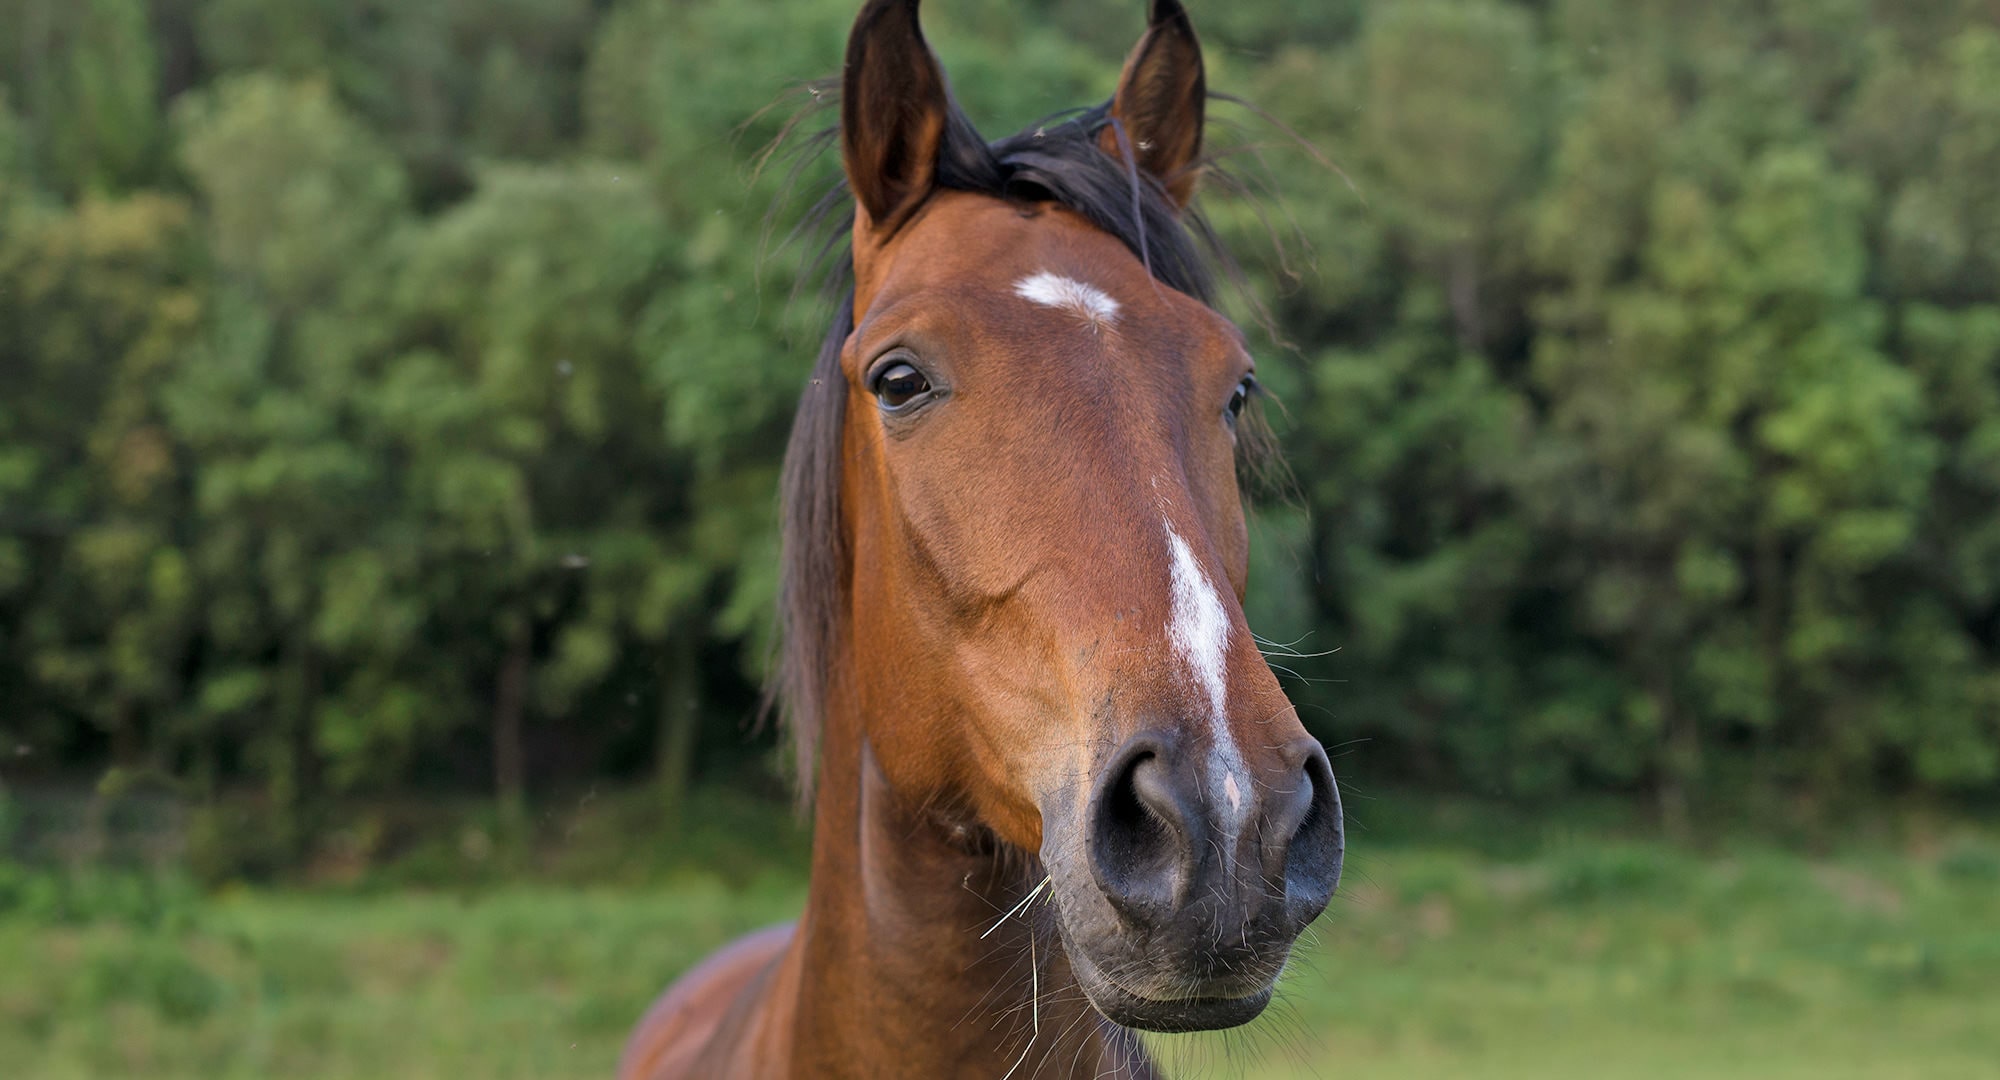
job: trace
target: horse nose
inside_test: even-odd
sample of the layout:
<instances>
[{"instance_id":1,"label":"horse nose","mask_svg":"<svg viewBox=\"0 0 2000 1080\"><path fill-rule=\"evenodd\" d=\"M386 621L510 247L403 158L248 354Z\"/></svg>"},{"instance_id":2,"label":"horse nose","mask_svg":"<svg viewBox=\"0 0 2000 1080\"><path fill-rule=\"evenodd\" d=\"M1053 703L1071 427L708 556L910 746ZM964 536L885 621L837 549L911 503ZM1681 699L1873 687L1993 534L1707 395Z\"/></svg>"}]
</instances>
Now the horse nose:
<instances>
[{"instance_id":1,"label":"horse nose","mask_svg":"<svg viewBox=\"0 0 2000 1080\"><path fill-rule=\"evenodd\" d=\"M1270 781L1229 785L1253 790L1249 805L1240 809L1207 790L1217 785L1201 766L1204 754L1179 753L1175 738L1151 731L1131 737L1100 772L1090 812L1089 851L1093 876L1108 901L1129 922L1154 928L1171 921L1201 898L1204 919L1276 917L1282 931L1296 932L1323 911L1339 881L1344 842L1339 797L1324 750L1310 736L1279 748Z\"/></svg>"},{"instance_id":2,"label":"horse nose","mask_svg":"<svg viewBox=\"0 0 2000 1080\"><path fill-rule=\"evenodd\" d=\"M1262 870L1267 881L1283 883L1284 909L1289 920L1301 927L1315 919L1328 903L1339 881L1344 852L1344 821L1337 788L1326 753L1318 741L1308 736L1286 745L1278 753L1287 766L1288 782L1266 789L1260 838Z\"/></svg>"},{"instance_id":3,"label":"horse nose","mask_svg":"<svg viewBox=\"0 0 2000 1080\"><path fill-rule=\"evenodd\" d=\"M1171 753L1172 742L1158 735L1144 732L1128 740L1101 773L1091 809L1090 858L1094 878L1108 900L1126 919L1146 925L1164 922L1185 903L1199 871L1198 854L1207 830L1192 788Z\"/></svg>"}]
</instances>

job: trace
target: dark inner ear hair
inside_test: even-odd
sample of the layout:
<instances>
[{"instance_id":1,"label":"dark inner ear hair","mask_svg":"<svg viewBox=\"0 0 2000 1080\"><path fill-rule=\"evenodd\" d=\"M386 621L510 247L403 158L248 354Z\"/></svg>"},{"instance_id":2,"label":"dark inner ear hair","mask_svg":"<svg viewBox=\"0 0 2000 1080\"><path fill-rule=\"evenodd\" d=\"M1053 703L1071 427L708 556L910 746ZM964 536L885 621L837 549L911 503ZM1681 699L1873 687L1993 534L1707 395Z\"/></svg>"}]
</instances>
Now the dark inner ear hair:
<instances>
[{"instance_id":1,"label":"dark inner ear hair","mask_svg":"<svg viewBox=\"0 0 2000 1080\"><path fill-rule=\"evenodd\" d=\"M950 102L943 72L923 38L915 0L869 0L858 16L844 53L841 121L843 161L853 185L855 198L875 226L892 229L929 194Z\"/></svg>"},{"instance_id":2,"label":"dark inner ear hair","mask_svg":"<svg viewBox=\"0 0 2000 1080\"><path fill-rule=\"evenodd\" d=\"M1184 8L1175 0L1155 0L1149 13L1149 28L1127 61L1111 106L1114 120L1122 124L1115 141L1100 136L1100 146L1137 162L1147 173L1157 179L1175 203L1183 206L1193 200L1200 172L1207 95L1204 66L1199 43Z\"/></svg>"}]
</instances>

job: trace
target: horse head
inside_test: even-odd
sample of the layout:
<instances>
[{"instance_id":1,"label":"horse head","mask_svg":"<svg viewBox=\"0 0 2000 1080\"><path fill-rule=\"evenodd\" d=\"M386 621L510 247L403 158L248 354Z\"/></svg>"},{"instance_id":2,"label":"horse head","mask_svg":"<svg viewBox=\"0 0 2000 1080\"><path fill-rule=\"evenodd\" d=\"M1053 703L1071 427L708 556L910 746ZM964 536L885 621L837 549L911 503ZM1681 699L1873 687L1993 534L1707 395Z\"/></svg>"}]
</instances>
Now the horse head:
<instances>
[{"instance_id":1,"label":"horse head","mask_svg":"<svg viewBox=\"0 0 2000 1080\"><path fill-rule=\"evenodd\" d=\"M1326 906L1340 876L1344 827L1333 773L1260 652L1243 614L1248 538L1238 474L1256 369L1241 332L1213 306L1186 220L1201 172L1206 93L1200 45L1178 0L1157 0L1109 105L989 145L966 122L919 27L916 0L871 0L853 26L842 81L840 153L852 199L852 305L800 410L787 482L789 681L813 711L838 697L857 717L872 766L899 797L951 822L966 840L1031 854L1040 863L1069 965L1092 1005L1118 1024L1160 1031L1243 1024L1264 1009L1294 939Z\"/></svg>"}]
</instances>

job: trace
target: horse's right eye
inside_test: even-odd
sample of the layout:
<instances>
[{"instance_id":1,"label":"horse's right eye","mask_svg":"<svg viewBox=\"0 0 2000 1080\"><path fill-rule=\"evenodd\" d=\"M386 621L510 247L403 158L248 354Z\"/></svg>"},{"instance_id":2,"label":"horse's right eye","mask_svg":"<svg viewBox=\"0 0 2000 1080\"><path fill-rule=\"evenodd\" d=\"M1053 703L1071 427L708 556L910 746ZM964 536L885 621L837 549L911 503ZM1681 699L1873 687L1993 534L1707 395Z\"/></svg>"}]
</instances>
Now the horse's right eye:
<instances>
[{"instance_id":1,"label":"horse's right eye","mask_svg":"<svg viewBox=\"0 0 2000 1080\"><path fill-rule=\"evenodd\" d=\"M892 411L901 409L930 392L932 388L928 378L920 371L909 363L897 363L888 367L876 376L872 390L883 408Z\"/></svg>"}]
</instances>

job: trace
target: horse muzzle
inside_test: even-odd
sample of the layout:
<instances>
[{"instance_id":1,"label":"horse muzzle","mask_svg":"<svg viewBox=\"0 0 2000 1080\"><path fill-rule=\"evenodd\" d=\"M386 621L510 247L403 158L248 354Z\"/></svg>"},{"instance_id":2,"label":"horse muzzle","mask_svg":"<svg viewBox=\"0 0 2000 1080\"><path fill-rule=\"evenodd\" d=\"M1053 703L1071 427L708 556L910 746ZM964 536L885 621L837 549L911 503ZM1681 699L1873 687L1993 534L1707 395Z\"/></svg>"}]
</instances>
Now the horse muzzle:
<instances>
[{"instance_id":1,"label":"horse muzzle","mask_svg":"<svg viewBox=\"0 0 2000 1080\"><path fill-rule=\"evenodd\" d=\"M1339 880L1344 841L1338 792L1323 748L1308 736L1268 751L1254 770L1170 732L1146 731L1130 738L1097 769L1080 821L1068 829L1048 814L1042 856L1055 884L1063 939L1078 981L1098 1011L1121 1025L1157 1031L1205 1030L1242 1024L1262 1013L1297 935L1324 910Z\"/></svg>"}]
</instances>

